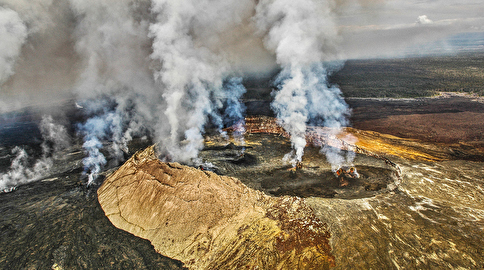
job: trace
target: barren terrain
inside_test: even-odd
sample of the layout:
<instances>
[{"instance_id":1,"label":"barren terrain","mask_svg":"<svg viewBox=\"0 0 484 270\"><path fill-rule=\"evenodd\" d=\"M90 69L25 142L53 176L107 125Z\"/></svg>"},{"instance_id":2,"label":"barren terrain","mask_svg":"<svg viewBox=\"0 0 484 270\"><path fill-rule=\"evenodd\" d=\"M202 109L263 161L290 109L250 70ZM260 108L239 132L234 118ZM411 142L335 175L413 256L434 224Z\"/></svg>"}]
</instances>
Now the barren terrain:
<instances>
[{"instance_id":1,"label":"barren terrain","mask_svg":"<svg viewBox=\"0 0 484 270\"><path fill-rule=\"evenodd\" d=\"M433 143L447 147L452 155L457 159L476 160L480 161L484 160L484 105L482 98L468 95L446 93L440 96L431 98L401 99L369 99L351 98L346 100L352 109L352 126L357 129L374 131L404 138L416 139L428 143Z\"/></svg>"}]
</instances>

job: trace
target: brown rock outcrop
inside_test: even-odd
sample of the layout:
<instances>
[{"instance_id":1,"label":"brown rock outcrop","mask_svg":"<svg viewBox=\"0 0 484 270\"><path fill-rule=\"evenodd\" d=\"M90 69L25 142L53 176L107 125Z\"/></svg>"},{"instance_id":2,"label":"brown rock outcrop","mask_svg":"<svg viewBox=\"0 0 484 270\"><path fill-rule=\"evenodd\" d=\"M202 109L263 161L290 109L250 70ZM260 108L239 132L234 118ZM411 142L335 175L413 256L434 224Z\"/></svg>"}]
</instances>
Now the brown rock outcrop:
<instances>
[{"instance_id":1,"label":"brown rock outcrop","mask_svg":"<svg viewBox=\"0 0 484 270\"><path fill-rule=\"evenodd\" d=\"M159 253L180 260L190 269L327 269L334 265L334 260L328 243L330 235L325 224L316 218L311 210L302 199L295 197L270 197L260 192L247 187L235 178L216 175L214 172L204 171L174 163L162 163L155 155L154 147L150 147L145 150L137 153L114 173L108 177L98 191L98 199L106 215L115 226L150 241Z\"/></svg>"}]
</instances>

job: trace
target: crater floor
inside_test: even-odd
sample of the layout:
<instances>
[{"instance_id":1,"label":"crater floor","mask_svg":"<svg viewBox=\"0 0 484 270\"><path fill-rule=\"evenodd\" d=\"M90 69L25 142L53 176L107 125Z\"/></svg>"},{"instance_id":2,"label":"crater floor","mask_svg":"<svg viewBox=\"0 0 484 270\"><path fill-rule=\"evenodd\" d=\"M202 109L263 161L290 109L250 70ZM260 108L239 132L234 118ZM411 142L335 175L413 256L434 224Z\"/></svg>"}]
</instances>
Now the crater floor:
<instances>
[{"instance_id":1,"label":"crater floor","mask_svg":"<svg viewBox=\"0 0 484 270\"><path fill-rule=\"evenodd\" d=\"M219 174L236 177L248 186L274 196L288 195L302 197L309 197L340 198L349 199L371 197L383 192L387 192L395 187L394 183L398 181L395 169L380 159L362 154L349 153L343 150L343 155L355 155L352 163L348 165L356 168L360 178L344 177L338 178L323 154L319 153L319 147L306 146L302 169L293 170L293 165L283 161L284 155L291 151L290 142L286 137L270 134L247 134L245 138L245 146L236 145L219 138L210 138L200 156L204 160L209 163L206 169L213 170Z\"/></svg>"}]
</instances>

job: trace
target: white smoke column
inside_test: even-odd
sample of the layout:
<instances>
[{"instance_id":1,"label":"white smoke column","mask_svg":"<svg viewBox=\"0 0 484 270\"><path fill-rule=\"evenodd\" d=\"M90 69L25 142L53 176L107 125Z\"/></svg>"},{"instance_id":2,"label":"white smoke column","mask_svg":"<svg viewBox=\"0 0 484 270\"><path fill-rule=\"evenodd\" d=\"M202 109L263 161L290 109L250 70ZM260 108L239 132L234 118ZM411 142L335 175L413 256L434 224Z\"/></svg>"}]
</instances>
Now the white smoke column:
<instances>
[{"instance_id":1,"label":"white smoke column","mask_svg":"<svg viewBox=\"0 0 484 270\"><path fill-rule=\"evenodd\" d=\"M42 149L42 155L41 159L37 160L30 172L29 178L33 180L38 179L46 175L53 165L55 159L62 158L60 152L67 148L71 145L71 141L66 128L62 125L54 122L53 116L48 115L44 115L39 125L39 127L42 137L43 141L41 145Z\"/></svg>"},{"instance_id":2,"label":"white smoke column","mask_svg":"<svg viewBox=\"0 0 484 270\"><path fill-rule=\"evenodd\" d=\"M155 74L156 78L164 89L163 97L166 101L167 107L164 113L168 120L169 134L165 139L163 134L157 135L161 139L162 145L172 158L188 163L198 156L198 152L203 146L203 138L201 134L208 114L211 110L209 87L222 88L222 76L212 65L214 55L206 49L196 47L190 34L190 25L198 12L195 2L186 0L176 1L157 0L153 2L152 10L157 16L157 22L151 25L150 30L151 34L154 39L152 58L161 62L163 66L160 71ZM185 147L178 144L185 137Z\"/></svg>"},{"instance_id":3,"label":"white smoke column","mask_svg":"<svg viewBox=\"0 0 484 270\"><path fill-rule=\"evenodd\" d=\"M307 123L314 118L323 117L325 126L335 129L333 133L338 134L342 126L346 125L346 117L349 113L348 108L341 96L341 92L338 88L327 86L327 71L321 62L333 60L339 58L337 48L338 36L337 29L332 11L333 2L329 1L307 0L296 1L290 0L260 0L256 8L255 21L260 29L265 35L265 45L267 49L275 52L278 64L282 67L282 71L278 78L279 88L272 106L284 128L289 132L294 152L287 157L293 165L302 160L306 143L305 136ZM329 162L336 166L340 166L339 154L326 149L325 152Z\"/></svg>"},{"instance_id":4,"label":"white smoke column","mask_svg":"<svg viewBox=\"0 0 484 270\"><path fill-rule=\"evenodd\" d=\"M78 127L84 135L84 140L83 147L85 150L87 156L83 160L84 167L84 171L87 175L88 179L87 186L93 184L95 179L96 179L102 168L107 162L105 157L100 150L103 146L99 138L103 139L107 137L106 130L106 123L103 117L95 117L87 120L85 124L81 125Z\"/></svg>"},{"instance_id":5,"label":"white smoke column","mask_svg":"<svg viewBox=\"0 0 484 270\"><path fill-rule=\"evenodd\" d=\"M28 177L28 165L27 163L28 159L28 155L26 151L20 147L16 146L12 151L15 156L10 167L8 172L0 176L0 192L5 192L13 190L17 185L27 181Z\"/></svg>"},{"instance_id":6,"label":"white smoke column","mask_svg":"<svg viewBox=\"0 0 484 270\"><path fill-rule=\"evenodd\" d=\"M87 157L84 158L83 161L85 172L87 174L88 180L87 185L89 186L94 183L95 180L100 172L102 168L107 162L104 155L100 151L103 145L98 138L91 135L87 137L83 145L83 147L87 153Z\"/></svg>"},{"instance_id":7,"label":"white smoke column","mask_svg":"<svg viewBox=\"0 0 484 270\"><path fill-rule=\"evenodd\" d=\"M41 146L42 148L42 157L36 161L32 167L29 167L29 157L26 151L20 147L16 146L12 151L15 156L8 172L4 174L0 175L0 191L12 191L16 186L37 180L45 176L53 166L54 160L60 157L59 152L65 149L71 145L69 136L65 127L54 122L52 116L45 115L42 119L39 126L42 136L43 142Z\"/></svg>"},{"instance_id":8,"label":"white smoke column","mask_svg":"<svg viewBox=\"0 0 484 270\"><path fill-rule=\"evenodd\" d=\"M341 142L338 138L341 134L342 128L348 125L348 118L350 111L342 97L340 89L335 86L329 86L327 80L327 70L321 62L313 65L311 72L306 73L313 75L313 82L311 88L313 90L308 92L309 107L309 120L318 123L318 118L323 118L322 124L329 129L328 136L334 141ZM331 147L328 145L323 145L321 152L324 153L334 172L343 165L351 165L354 158L354 153L349 150L346 154L342 151L343 145L339 147ZM350 135L346 135L345 141L355 143L355 138Z\"/></svg>"},{"instance_id":9,"label":"white smoke column","mask_svg":"<svg viewBox=\"0 0 484 270\"><path fill-rule=\"evenodd\" d=\"M83 124L78 127L85 140L84 146L87 156L84 161L85 172L88 176L88 185L92 184L102 168L107 164L106 158L102 152L103 142L108 142L108 150L111 164L115 165L124 159L124 153L128 152L128 144L134 135L144 136L152 132L150 128L157 120L157 107L161 100L161 96L154 87L149 59L148 17L148 11L139 6L144 3L124 0L114 1L97 1L69 0L73 10L79 20L75 29L76 51L85 59L83 72L78 81L76 88L77 95L84 112L90 118Z\"/></svg>"},{"instance_id":10,"label":"white smoke column","mask_svg":"<svg viewBox=\"0 0 484 270\"><path fill-rule=\"evenodd\" d=\"M242 146L246 145L245 144L244 136L245 132L245 105L240 102L241 97L246 91L245 87L242 84L242 78L232 78L227 81L224 86L226 97L226 108L224 114L224 120L229 126L234 126L234 130L233 135L235 141Z\"/></svg>"},{"instance_id":11,"label":"white smoke column","mask_svg":"<svg viewBox=\"0 0 484 270\"><path fill-rule=\"evenodd\" d=\"M222 89L223 80L230 70L229 65L224 57L224 53L211 48L211 44L217 44L219 34L240 23L242 19L240 14L249 7L253 7L252 1L224 1L220 0L212 1L204 0L200 1L186 0L173 1L169 0L152 0L152 11L157 15L156 22L150 26L150 33L153 40L153 49L152 58L160 63L161 67L155 72L155 78L162 92L166 105L164 112L167 122L158 124L157 136L161 142L161 148L173 159L184 162L192 162L197 159L198 153L203 146L203 139L202 134L208 115L216 115L215 110L220 108L220 100L223 96ZM213 46L219 50L224 49Z\"/></svg>"},{"instance_id":12,"label":"white smoke column","mask_svg":"<svg viewBox=\"0 0 484 270\"><path fill-rule=\"evenodd\" d=\"M84 169L88 179L88 185L92 185L105 164L106 166L107 160L101 150L103 146L102 140L111 143L110 156L115 164L116 165L124 158L124 154L127 150L126 141L123 141L123 135L122 120L117 112L107 112L104 114L90 118L83 124L78 126L78 128L84 137L84 142L83 147L85 150L87 156L83 159Z\"/></svg>"},{"instance_id":13,"label":"white smoke column","mask_svg":"<svg viewBox=\"0 0 484 270\"><path fill-rule=\"evenodd\" d=\"M306 85L304 76L301 70L292 70L289 68L285 68L278 77L282 78L281 87L276 95L272 105L272 107L276 113L280 123L291 136L291 141L294 152L286 155L284 159L291 162L295 166L297 162L302 161L302 158L306 144L305 134L306 132L306 123L308 120L308 112L307 107L308 103L307 96L308 89Z\"/></svg>"},{"instance_id":14,"label":"white smoke column","mask_svg":"<svg viewBox=\"0 0 484 270\"><path fill-rule=\"evenodd\" d=\"M39 128L41 132L42 136L44 140L42 147L46 155L49 151L53 151L52 155L56 156L62 150L68 148L71 144L71 140L66 128L63 125L55 123L52 116L48 115L44 115L41 120ZM51 146L48 145L50 142Z\"/></svg>"}]
</instances>

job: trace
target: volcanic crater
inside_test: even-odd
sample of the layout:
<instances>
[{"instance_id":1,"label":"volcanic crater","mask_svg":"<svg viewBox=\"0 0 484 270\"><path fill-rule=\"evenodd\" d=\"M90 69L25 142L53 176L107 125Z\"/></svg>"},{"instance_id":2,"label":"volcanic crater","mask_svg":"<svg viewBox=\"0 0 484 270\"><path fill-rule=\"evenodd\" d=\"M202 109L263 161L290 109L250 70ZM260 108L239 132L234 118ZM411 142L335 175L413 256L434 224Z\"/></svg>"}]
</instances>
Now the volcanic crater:
<instances>
[{"instance_id":1,"label":"volcanic crater","mask_svg":"<svg viewBox=\"0 0 484 270\"><path fill-rule=\"evenodd\" d=\"M331 235L326 224L316 217L304 197L316 197L348 199L368 197L395 189L400 179L400 168L388 159L367 151L342 139L332 131L324 128L310 127L307 133L307 144L303 161L294 166L283 158L292 149L288 134L280 127L275 118L258 116L246 118L245 128L240 129L240 125L226 129L227 133L205 137L205 147L198 157L205 162L195 168L174 163L166 163L158 159L153 146L137 153L106 179L98 191L98 199L107 216L115 226L149 240L159 253L183 262L189 269L329 269L335 265L329 242ZM333 148L341 154L350 157L352 169L341 167L337 172L319 151L321 145ZM343 134L345 139L351 141L349 134Z\"/></svg>"},{"instance_id":2,"label":"volcanic crater","mask_svg":"<svg viewBox=\"0 0 484 270\"><path fill-rule=\"evenodd\" d=\"M206 163L199 168L213 171L218 174L235 177L248 186L274 196L284 196L338 198L349 199L371 197L381 193L390 191L395 189L400 181L400 173L397 165L386 158L349 144L342 139L334 137L328 140L328 135L325 130L314 127L308 129L308 144L305 149L302 163L296 168L284 160L284 156L292 150L288 134L279 126L274 118L263 116L246 117L246 128L243 144L238 143L232 138L233 129L227 128L229 138L222 136L205 136L205 148L201 151L200 156ZM351 166L356 168L359 177L351 177L348 173L338 176L320 149L321 143L328 143L343 156L354 156L353 161L343 168L348 171Z\"/></svg>"}]
</instances>

